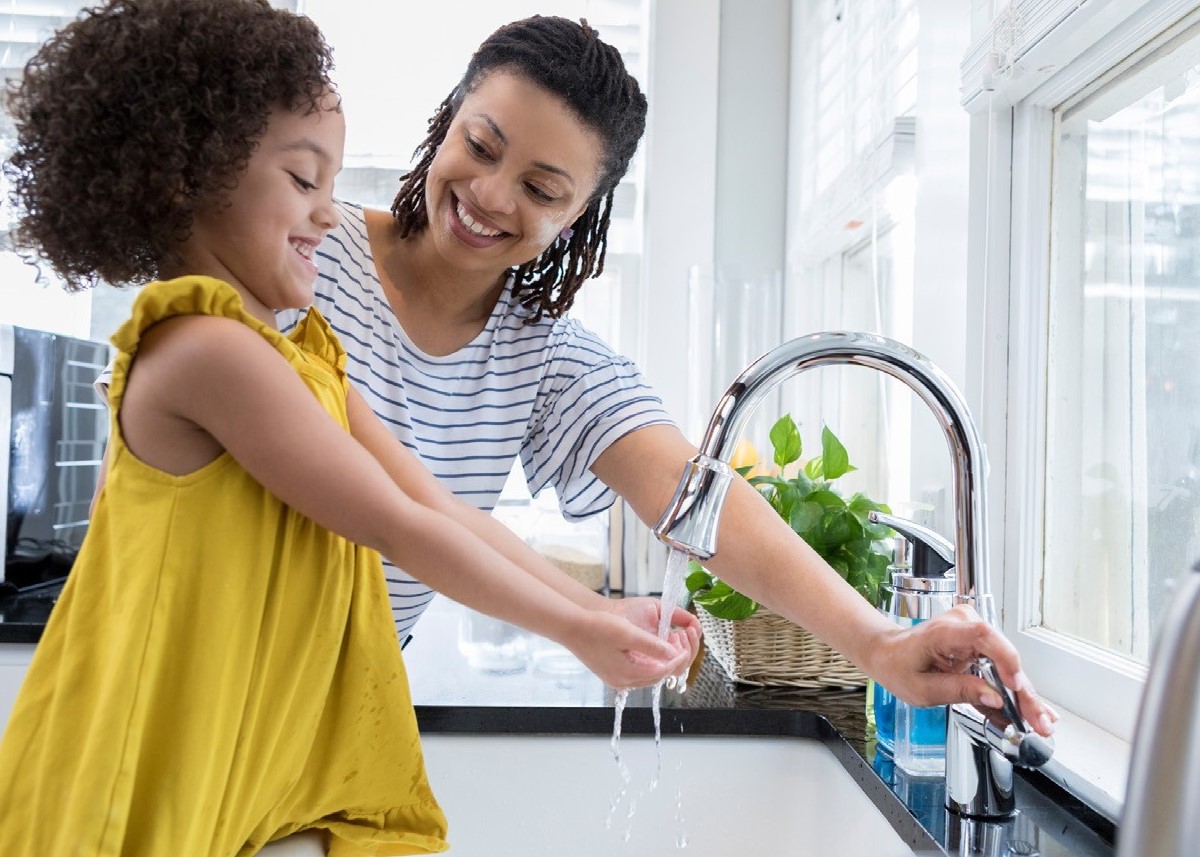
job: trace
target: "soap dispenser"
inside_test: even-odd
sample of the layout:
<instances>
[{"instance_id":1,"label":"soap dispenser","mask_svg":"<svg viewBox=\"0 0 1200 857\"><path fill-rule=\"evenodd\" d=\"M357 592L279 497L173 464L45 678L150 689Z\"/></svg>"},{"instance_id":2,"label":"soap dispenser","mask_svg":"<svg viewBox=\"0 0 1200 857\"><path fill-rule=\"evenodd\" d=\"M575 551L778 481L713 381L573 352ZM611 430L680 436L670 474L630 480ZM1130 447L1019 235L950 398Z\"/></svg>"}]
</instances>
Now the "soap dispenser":
<instances>
[{"instance_id":1,"label":"soap dispenser","mask_svg":"<svg viewBox=\"0 0 1200 857\"><path fill-rule=\"evenodd\" d=\"M887 756L891 765L890 757L894 754L895 716L895 696L882 684L872 679L869 683L868 720L874 723L877 749ZM891 620L893 611L892 605L894 590L890 582L892 574L902 571L909 571L911 567L910 553L911 547L906 537L897 534L893 541L893 553L892 562L887 569L887 582L880 587L879 611Z\"/></svg>"},{"instance_id":2,"label":"soap dispenser","mask_svg":"<svg viewBox=\"0 0 1200 857\"><path fill-rule=\"evenodd\" d=\"M940 614L953 606L956 586L954 571L954 547L950 542L932 530L911 521L872 511L870 521L890 527L898 533L896 558L891 568L889 597L886 601L890 619L903 627L910 627ZM912 775L935 775L945 771L946 706L922 708L894 699L894 756L896 765ZM876 719L878 724L881 716L878 709L880 698L876 695Z\"/></svg>"}]
</instances>

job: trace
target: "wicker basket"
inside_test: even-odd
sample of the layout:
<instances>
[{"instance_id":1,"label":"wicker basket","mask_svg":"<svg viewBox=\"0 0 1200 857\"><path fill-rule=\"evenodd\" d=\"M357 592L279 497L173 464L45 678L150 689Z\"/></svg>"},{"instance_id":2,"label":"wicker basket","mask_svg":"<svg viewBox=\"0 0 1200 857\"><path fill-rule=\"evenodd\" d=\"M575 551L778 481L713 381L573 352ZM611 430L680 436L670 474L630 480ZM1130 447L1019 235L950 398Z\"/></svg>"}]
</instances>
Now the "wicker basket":
<instances>
[{"instance_id":1,"label":"wicker basket","mask_svg":"<svg viewBox=\"0 0 1200 857\"><path fill-rule=\"evenodd\" d=\"M708 650L731 678L745 684L763 686L788 686L806 688L845 687L865 687L868 678L839 653L804 629L762 606L754 615L744 620L732 621L715 617L697 604L697 614Z\"/></svg>"}]
</instances>

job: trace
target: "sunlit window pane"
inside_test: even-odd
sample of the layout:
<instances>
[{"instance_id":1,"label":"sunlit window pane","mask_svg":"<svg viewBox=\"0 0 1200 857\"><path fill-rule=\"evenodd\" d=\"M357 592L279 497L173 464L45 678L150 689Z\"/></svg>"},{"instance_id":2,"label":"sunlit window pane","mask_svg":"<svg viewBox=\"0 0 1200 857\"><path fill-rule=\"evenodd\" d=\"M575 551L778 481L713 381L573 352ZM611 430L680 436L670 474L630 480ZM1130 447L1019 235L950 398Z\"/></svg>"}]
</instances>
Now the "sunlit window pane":
<instances>
[{"instance_id":1,"label":"sunlit window pane","mask_svg":"<svg viewBox=\"0 0 1200 857\"><path fill-rule=\"evenodd\" d=\"M1196 37L1183 49L1120 76L1079 103L1058 112L1054 183L1047 412L1045 548L1042 623L1048 627L1145 662L1170 593L1169 582L1200 558L1200 226L1200 36Z\"/></svg>"}]
</instances>

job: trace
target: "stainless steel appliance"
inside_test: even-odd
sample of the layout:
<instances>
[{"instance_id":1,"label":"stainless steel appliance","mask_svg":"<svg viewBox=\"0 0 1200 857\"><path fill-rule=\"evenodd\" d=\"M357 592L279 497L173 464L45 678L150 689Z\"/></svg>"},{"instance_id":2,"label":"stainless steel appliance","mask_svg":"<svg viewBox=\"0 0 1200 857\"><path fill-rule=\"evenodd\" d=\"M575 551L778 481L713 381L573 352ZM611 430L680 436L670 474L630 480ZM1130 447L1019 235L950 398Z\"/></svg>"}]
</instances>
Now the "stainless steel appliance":
<instances>
[{"instance_id":1,"label":"stainless steel appliance","mask_svg":"<svg viewBox=\"0 0 1200 857\"><path fill-rule=\"evenodd\" d=\"M0 583L9 592L65 577L83 541L108 433L108 411L91 384L109 361L110 349L107 344L0 324L0 460L0 518L6 522L5 561Z\"/></svg>"}]
</instances>

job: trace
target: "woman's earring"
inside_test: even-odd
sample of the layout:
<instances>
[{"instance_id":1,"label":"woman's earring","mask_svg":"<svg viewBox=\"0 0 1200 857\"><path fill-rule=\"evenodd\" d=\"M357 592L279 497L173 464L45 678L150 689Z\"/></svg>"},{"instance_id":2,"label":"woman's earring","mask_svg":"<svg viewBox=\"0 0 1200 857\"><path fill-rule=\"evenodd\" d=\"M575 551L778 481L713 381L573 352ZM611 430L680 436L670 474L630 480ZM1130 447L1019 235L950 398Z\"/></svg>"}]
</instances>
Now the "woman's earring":
<instances>
[{"instance_id":1,"label":"woman's earring","mask_svg":"<svg viewBox=\"0 0 1200 857\"><path fill-rule=\"evenodd\" d=\"M574 230L569 227L564 227L559 234L559 238L565 241L569 241L574 234Z\"/></svg>"}]
</instances>

